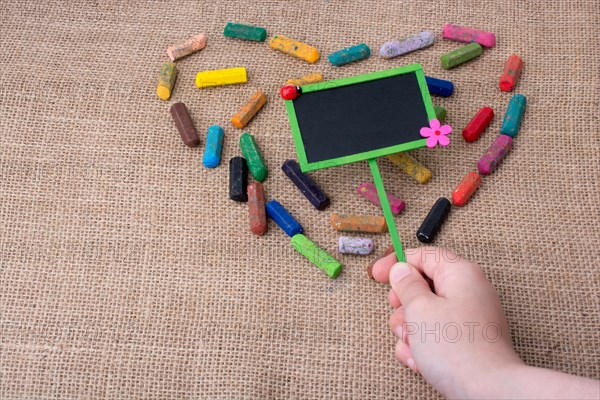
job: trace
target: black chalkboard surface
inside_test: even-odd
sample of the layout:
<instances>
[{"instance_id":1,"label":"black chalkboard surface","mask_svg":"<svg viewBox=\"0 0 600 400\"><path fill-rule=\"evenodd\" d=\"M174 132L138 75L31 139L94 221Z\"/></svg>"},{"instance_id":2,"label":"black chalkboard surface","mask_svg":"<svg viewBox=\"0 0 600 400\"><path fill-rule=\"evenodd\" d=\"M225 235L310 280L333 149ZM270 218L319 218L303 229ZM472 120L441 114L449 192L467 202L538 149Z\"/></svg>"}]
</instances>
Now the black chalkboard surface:
<instances>
[{"instance_id":1,"label":"black chalkboard surface","mask_svg":"<svg viewBox=\"0 0 600 400\"><path fill-rule=\"evenodd\" d=\"M420 127L429 126L429 120L434 119L435 115L422 69L420 65L411 65L403 67L332 81L303 86L301 95L297 99L285 101L299 158L299 163L304 171L308 171L365 160L425 146L426 139L420 136Z\"/></svg>"}]
</instances>

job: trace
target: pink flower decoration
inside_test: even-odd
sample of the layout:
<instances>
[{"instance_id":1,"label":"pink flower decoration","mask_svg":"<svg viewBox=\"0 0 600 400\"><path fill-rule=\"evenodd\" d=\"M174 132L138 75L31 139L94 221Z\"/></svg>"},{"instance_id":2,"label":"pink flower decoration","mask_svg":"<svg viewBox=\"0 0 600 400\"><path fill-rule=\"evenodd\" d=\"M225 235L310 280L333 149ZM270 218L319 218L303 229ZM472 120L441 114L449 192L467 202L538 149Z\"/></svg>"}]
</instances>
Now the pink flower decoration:
<instances>
[{"instance_id":1,"label":"pink flower decoration","mask_svg":"<svg viewBox=\"0 0 600 400\"><path fill-rule=\"evenodd\" d=\"M434 120L430 120L430 127L422 127L420 130L420 135L427 138L426 143L427 147L431 148L435 147L438 143L442 146L446 146L450 143L450 139L446 136L451 133L452 129L450 125L444 125L440 126L440 122L436 119L432 119Z\"/></svg>"}]
</instances>

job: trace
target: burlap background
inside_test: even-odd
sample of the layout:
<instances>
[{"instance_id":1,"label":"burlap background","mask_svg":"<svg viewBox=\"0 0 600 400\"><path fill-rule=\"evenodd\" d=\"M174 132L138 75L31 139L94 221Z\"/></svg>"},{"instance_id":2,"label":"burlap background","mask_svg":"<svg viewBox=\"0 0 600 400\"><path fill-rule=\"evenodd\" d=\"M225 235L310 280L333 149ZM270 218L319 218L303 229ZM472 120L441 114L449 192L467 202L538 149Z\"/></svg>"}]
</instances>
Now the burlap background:
<instances>
[{"instance_id":1,"label":"burlap background","mask_svg":"<svg viewBox=\"0 0 600 400\"><path fill-rule=\"evenodd\" d=\"M417 151L415 155L435 172L433 181L420 186L384 159L380 164L388 189L407 200L407 210L397 221L405 246L417 246L415 231L436 197L448 194L496 137L510 94L500 92L496 85L506 57L514 51L526 61L518 92L528 95L528 109L514 150L495 175L488 177L468 207L454 210L437 242L481 263L502 296L519 354L530 364L600 378L599 259L599 63L600 9L598 1L374 1L216 2L110 1L92 2L1 2L1 136L0 395L4 398L420 398L437 396L431 386L393 360L393 338L388 328L387 288L368 279L364 268L372 258L340 257L346 269L334 282L293 251L286 236L271 222L269 234L259 239L248 232L246 205L228 201L228 159L237 154L240 131L230 127L229 118L258 87L268 92L270 102L246 130L255 134L269 165L268 196L283 201L303 225L309 237L336 256L336 234L327 223L330 212L378 212L354 193L355 186L371 178L366 163L319 171L313 175L333 199L326 212L315 211L278 169L283 161L295 155L285 110L276 91L287 78L321 70L329 80L419 61L427 74L452 80L457 88L452 98L433 100L448 109L448 119L458 134L480 106L491 105L498 115L479 142L467 145L457 133L450 148ZM192 150L182 145L168 111L169 104L154 96L157 75L167 45L202 31L209 36L207 49L178 62L180 73L172 100L182 99L190 108L200 133L213 123L225 126L224 166L209 171L200 166L203 147ZM473 62L448 72L439 67L439 55L459 45L440 39L443 22L466 24L496 32L499 44ZM225 39L221 31L228 20L266 26L270 35L281 33L315 45L324 58L311 66L270 49L268 45ZM382 42L423 29L432 29L439 39L432 48L389 61L376 56ZM249 84L198 91L193 84L196 71L244 65L249 69ZM324 59L328 53L364 40L375 53L369 60L335 69ZM378 254L390 244L388 236L378 236Z\"/></svg>"}]
</instances>

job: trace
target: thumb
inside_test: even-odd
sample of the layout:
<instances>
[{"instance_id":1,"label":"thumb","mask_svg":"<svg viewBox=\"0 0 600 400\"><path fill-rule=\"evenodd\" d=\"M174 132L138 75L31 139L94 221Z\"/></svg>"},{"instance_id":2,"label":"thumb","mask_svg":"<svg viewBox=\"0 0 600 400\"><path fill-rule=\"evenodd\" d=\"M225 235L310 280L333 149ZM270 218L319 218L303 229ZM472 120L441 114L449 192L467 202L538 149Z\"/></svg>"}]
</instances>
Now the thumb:
<instances>
[{"instance_id":1,"label":"thumb","mask_svg":"<svg viewBox=\"0 0 600 400\"><path fill-rule=\"evenodd\" d=\"M433 293L425 280L419 271L411 265L401 262L397 262L392 268L390 272L389 279L393 290L398 297L403 307L405 307L418 297L423 296L433 296Z\"/></svg>"}]
</instances>

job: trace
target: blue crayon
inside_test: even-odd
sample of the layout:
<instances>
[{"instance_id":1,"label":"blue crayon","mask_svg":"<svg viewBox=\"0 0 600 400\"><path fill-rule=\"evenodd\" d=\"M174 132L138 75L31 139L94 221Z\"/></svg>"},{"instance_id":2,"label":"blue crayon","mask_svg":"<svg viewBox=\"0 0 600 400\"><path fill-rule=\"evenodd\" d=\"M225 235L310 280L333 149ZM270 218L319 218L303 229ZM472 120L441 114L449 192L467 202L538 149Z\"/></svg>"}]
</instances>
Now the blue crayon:
<instances>
[{"instance_id":1,"label":"blue crayon","mask_svg":"<svg viewBox=\"0 0 600 400\"><path fill-rule=\"evenodd\" d=\"M454 86L451 81L444 80L432 77L426 76L425 78L430 93L444 97L451 96L453 94Z\"/></svg>"},{"instance_id":2,"label":"blue crayon","mask_svg":"<svg viewBox=\"0 0 600 400\"><path fill-rule=\"evenodd\" d=\"M294 160L286 160L282 166L282 170L300 191L316 209L321 210L328 206L330 204L330 200L328 197L319 187L308 174L302 172L298 163Z\"/></svg>"},{"instance_id":3,"label":"blue crayon","mask_svg":"<svg viewBox=\"0 0 600 400\"><path fill-rule=\"evenodd\" d=\"M206 168L215 168L220 164L223 140L224 132L222 127L217 125L209 126L207 133L206 146L204 152L203 159L203 163Z\"/></svg>"},{"instance_id":4,"label":"blue crayon","mask_svg":"<svg viewBox=\"0 0 600 400\"><path fill-rule=\"evenodd\" d=\"M366 44L362 43L357 45L340 50L329 55L328 58L331 64L335 66L340 66L356 61L362 60L368 58L370 55L370 48Z\"/></svg>"},{"instance_id":5,"label":"blue crayon","mask_svg":"<svg viewBox=\"0 0 600 400\"><path fill-rule=\"evenodd\" d=\"M509 136L513 139L518 133L526 107L527 102L525 96L521 94L515 94L511 99L507 108L500 132L505 135Z\"/></svg>"},{"instance_id":6,"label":"blue crayon","mask_svg":"<svg viewBox=\"0 0 600 400\"><path fill-rule=\"evenodd\" d=\"M288 236L292 237L297 234L303 233L303 229L300 224L296 221L280 203L275 200L272 200L266 203L266 209L267 213Z\"/></svg>"}]
</instances>

